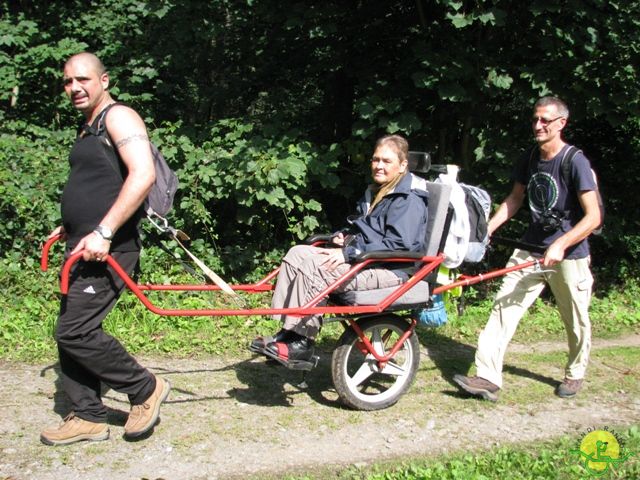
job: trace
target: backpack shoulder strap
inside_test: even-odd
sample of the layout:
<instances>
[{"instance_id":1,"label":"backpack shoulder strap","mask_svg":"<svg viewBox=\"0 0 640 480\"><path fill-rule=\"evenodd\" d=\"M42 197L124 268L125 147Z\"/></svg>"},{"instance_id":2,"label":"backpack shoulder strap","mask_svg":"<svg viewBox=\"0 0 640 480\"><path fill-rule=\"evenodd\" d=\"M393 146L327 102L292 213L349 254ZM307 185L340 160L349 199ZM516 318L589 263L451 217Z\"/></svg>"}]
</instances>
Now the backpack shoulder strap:
<instances>
[{"instance_id":1,"label":"backpack shoulder strap","mask_svg":"<svg viewBox=\"0 0 640 480\"><path fill-rule=\"evenodd\" d=\"M528 156L528 164L531 170L536 161L535 157L537 152L539 152L539 148L535 145L530 148Z\"/></svg>"},{"instance_id":2,"label":"backpack shoulder strap","mask_svg":"<svg viewBox=\"0 0 640 480\"><path fill-rule=\"evenodd\" d=\"M106 127L106 115L111 108L116 105L125 105L115 101L114 103L107 105L98 115L91 125L86 124L81 128L85 133L97 137L102 137L104 142L112 154L107 156L112 167L123 179L126 177L126 168L110 136Z\"/></svg>"},{"instance_id":3,"label":"backpack shoulder strap","mask_svg":"<svg viewBox=\"0 0 640 480\"><path fill-rule=\"evenodd\" d=\"M110 104L103 109L97 117L95 122L97 135L102 135L106 136L110 138L107 128L106 123L106 116L109 111L113 107L117 105L125 105L119 102L115 102Z\"/></svg>"},{"instance_id":4,"label":"backpack shoulder strap","mask_svg":"<svg viewBox=\"0 0 640 480\"><path fill-rule=\"evenodd\" d=\"M104 136L109 137L109 135L106 126L106 121L105 119L108 112L113 106L118 105L125 105L118 102L116 102L106 106L98 115L91 125L85 123L82 127L82 129L85 133L96 136Z\"/></svg>"},{"instance_id":5,"label":"backpack shoulder strap","mask_svg":"<svg viewBox=\"0 0 640 480\"><path fill-rule=\"evenodd\" d=\"M573 184L571 171L572 163L573 159L577 153L582 151L576 147L570 144L565 151L562 158L561 163L561 173L564 181L567 188L573 188Z\"/></svg>"},{"instance_id":6,"label":"backpack shoulder strap","mask_svg":"<svg viewBox=\"0 0 640 480\"><path fill-rule=\"evenodd\" d=\"M527 178L531 177L533 171L535 171L537 162L538 160L537 155L539 158L539 149L537 145L533 145L530 149L527 158L528 158L527 165Z\"/></svg>"}]
</instances>

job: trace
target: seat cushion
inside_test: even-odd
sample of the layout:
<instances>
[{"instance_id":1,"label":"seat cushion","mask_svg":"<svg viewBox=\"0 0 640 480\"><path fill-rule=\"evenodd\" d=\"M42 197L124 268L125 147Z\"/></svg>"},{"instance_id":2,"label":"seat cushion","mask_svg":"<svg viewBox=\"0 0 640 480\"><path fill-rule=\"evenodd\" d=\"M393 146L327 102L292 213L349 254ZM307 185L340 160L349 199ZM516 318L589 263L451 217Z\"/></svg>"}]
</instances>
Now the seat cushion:
<instances>
[{"instance_id":1,"label":"seat cushion","mask_svg":"<svg viewBox=\"0 0 640 480\"><path fill-rule=\"evenodd\" d=\"M394 286L380 289L359 291L353 290L341 293L337 295L340 303L351 305L376 305L399 288L399 286ZM427 281L420 281L412 288L393 303L391 307L409 306L427 302L429 298L429 287Z\"/></svg>"}]
</instances>

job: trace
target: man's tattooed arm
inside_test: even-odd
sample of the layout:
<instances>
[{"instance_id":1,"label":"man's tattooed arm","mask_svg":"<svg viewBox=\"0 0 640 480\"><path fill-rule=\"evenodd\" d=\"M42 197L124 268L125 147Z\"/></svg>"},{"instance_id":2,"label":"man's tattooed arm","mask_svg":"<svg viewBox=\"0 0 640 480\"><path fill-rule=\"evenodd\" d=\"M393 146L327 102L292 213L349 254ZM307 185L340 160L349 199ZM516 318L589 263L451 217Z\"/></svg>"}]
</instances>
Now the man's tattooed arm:
<instances>
[{"instance_id":1,"label":"man's tattooed arm","mask_svg":"<svg viewBox=\"0 0 640 480\"><path fill-rule=\"evenodd\" d=\"M120 140L115 144L116 148L119 148L129 143L136 141L144 141L148 142L149 140L148 136L143 134L136 134L131 136L130 136Z\"/></svg>"}]
</instances>

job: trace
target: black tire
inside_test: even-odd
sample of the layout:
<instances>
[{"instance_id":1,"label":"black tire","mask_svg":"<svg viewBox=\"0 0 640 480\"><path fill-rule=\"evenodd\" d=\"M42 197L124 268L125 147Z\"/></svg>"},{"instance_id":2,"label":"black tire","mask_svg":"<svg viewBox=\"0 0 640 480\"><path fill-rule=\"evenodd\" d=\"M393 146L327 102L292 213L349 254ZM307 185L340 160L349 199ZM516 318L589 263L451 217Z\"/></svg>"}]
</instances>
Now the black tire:
<instances>
[{"instance_id":1,"label":"black tire","mask_svg":"<svg viewBox=\"0 0 640 480\"><path fill-rule=\"evenodd\" d=\"M372 411L386 408L396 403L412 384L419 366L420 356L419 342L415 333L406 339L400 349L381 371L376 360L371 354L365 355L358 347L359 338L352 328L348 328L339 339L339 345L333 353L332 360L332 375L335 388L342 402L349 407L359 410ZM358 324L379 354L386 354L398 340L410 327L409 322L390 314L358 321Z\"/></svg>"}]
</instances>

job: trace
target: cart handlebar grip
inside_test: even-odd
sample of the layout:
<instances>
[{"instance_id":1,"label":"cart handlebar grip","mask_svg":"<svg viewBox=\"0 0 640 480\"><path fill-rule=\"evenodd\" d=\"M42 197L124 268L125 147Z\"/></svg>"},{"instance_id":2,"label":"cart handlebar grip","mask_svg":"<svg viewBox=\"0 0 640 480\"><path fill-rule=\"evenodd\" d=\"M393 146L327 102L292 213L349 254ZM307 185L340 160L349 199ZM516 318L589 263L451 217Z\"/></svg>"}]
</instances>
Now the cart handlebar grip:
<instances>
[{"instance_id":1,"label":"cart handlebar grip","mask_svg":"<svg viewBox=\"0 0 640 480\"><path fill-rule=\"evenodd\" d=\"M68 258L64 264L62 269L60 281L61 294L65 295L68 293L69 281L70 274L71 268L78 260L82 259L83 251L79 251Z\"/></svg>"},{"instance_id":2,"label":"cart handlebar grip","mask_svg":"<svg viewBox=\"0 0 640 480\"><path fill-rule=\"evenodd\" d=\"M62 234L58 234L48 239L43 246L42 250L41 261L40 265L41 271L46 272L48 268L48 263L49 251L53 243L59 240L62 236Z\"/></svg>"},{"instance_id":3,"label":"cart handlebar grip","mask_svg":"<svg viewBox=\"0 0 640 480\"><path fill-rule=\"evenodd\" d=\"M62 268L60 283L60 289L62 294L65 295L68 293L70 275L72 266L78 261L81 260L84 253L84 249L68 257ZM105 258L105 262L115 270L116 274L123 279L127 279L127 274L112 256L109 253Z\"/></svg>"}]
</instances>

